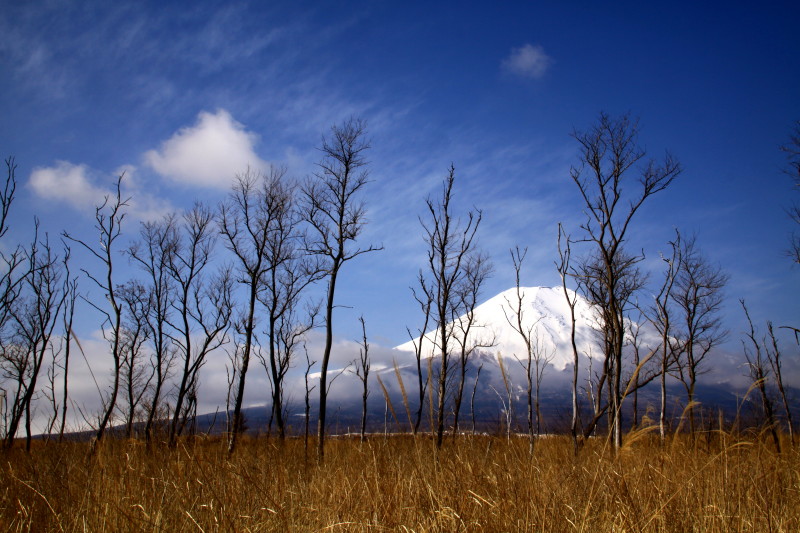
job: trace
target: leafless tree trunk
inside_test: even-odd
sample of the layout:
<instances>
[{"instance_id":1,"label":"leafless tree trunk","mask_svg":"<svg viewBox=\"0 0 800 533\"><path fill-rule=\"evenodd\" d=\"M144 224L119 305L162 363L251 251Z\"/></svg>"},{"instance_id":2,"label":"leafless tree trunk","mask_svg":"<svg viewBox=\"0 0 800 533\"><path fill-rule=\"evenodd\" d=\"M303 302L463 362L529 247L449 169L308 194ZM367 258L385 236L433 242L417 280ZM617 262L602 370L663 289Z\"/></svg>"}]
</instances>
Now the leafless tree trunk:
<instances>
[{"instance_id":1,"label":"leafless tree trunk","mask_svg":"<svg viewBox=\"0 0 800 533\"><path fill-rule=\"evenodd\" d=\"M474 352L482 348L489 348L496 344L494 335L488 336L482 336L477 331L485 329L486 325L476 323L474 313L483 283L492 273L492 266L487 256L478 253L468 258L465 265L463 283L458 288L460 304L463 314L456 318L455 344L458 351L458 367L459 371L457 388L455 392L453 414L453 437L458 434L460 413L469 361Z\"/></svg>"},{"instance_id":2,"label":"leafless tree trunk","mask_svg":"<svg viewBox=\"0 0 800 533\"><path fill-rule=\"evenodd\" d=\"M357 240L366 223L366 210L363 202L359 200L359 194L368 182L365 154L370 144L365 138L365 125L363 121L351 118L341 125L332 126L330 137L323 139L322 145L323 159L318 163L319 171L305 183L302 192L304 199L304 217L312 229L306 247L309 253L317 256L324 261L324 270L328 280L327 296L325 307L326 341L321 363L317 453L319 462L324 461L324 450L327 401L327 376L333 338L333 313L335 298L336 284L340 270L345 263L365 253L382 249L371 245L366 248L351 248L351 244Z\"/></svg>"},{"instance_id":3,"label":"leafless tree trunk","mask_svg":"<svg viewBox=\"0 0 800 533\"><path fill-rule=\"evenodd\" d=\"M362 413L360 431L360 441L364 442L365 438L367 415L367 403L369 393L368 382L370 367L369 353L368 355L369 346L367 339L364 316L358 317L362 327L362 347L359 351L359 360L355 361L355 373L362 383Z\"/></svg>"},{"instance_id":4,"label":"leafless tree trunk","mask_svg":"<svg viewBox=\"0 0 800 533\"><path fill-rule=\"evenodd\" d=\"M728 333L721 326L720 312L723 300L723 290L728 278L719 266L712 265L701 254L697 247L695 237L681 240L679 257L673 290L673 299L678 308L681 331L675 333L679 340L679 347L675 355L676 374L686 389L690 427L690 432L694 436L696 426L694 405L695 401L695 390L698 376L705 372L704 362L711 349L723 340Z\"/></svg>"},{"instance_id":5,"label":"leafless tree trunk","mask_svg":"<svg viewBox=\"0 0 800 533\"><path fill-rule=\"evenodd\" d=\"M59 318L64 301L62 286L63 269L59 259L53 252L47 237L39 241L39 223L36 219L33 240L25 255L28 263L22 289L23 293L9 313L13 319L20 350L13 352L17 357L12 363L10 374L16 382L16 393L7 434L6 446L10 448L13 444L19 425L24 417L26 436L26 450L30 450L32 434L31 423L32 405L38 382L48 353L52 351L51 337Z\"/></svg>"},{"instance_id":6,"label":"leafless tree trunk","mask_svg":"<svg viewBox=\"0 0 800 533\"><path fill-rule=\"evenodd\" d=\"M571 241L569 236L565 234L560 222L558 228L558 242L559 260L556 264L556 268L559 274L565 298L570 311L570 339L573 356L572 395L572 408L571 431L573 442L573 451L576 456L579 450L578 433L578 424L579 420L578 401L579 354L576 342L576 324L575 307L577 303L577 293L567 288L567 277L574 274L570 267L571 253Z\"/></svg>"},{"instance_id":7,"label":"leafless tree trunk","mask_svg":"<svg viewBox=\"0 0 800 533\"><path fill-rule=\"evenodd\" d=\"M767 325L768 330L769 344L765 344L765 354L772 370L778 390L780 394L782 402L787 419L787 425L791 445L794 446L795 442L792 414L786 390L783 382L782 363L782 354L775 335L772 322L768 322Z\"/></svg>"},{"instance_id":8,"label":"leafless tree trunk","mask_svg":"<svg viewBox=\"0 0 800 533\"><path fill-rule=\"evenodd\" d=\"M310 397L311 393L315 387L309 385L309 375L313 366L317 362L311 360L304 344L304 348L306 360L306 368L304 374L305 391L304 400L305 407L304 416L304 455L307 459L308 451L308 447L310 424L310 413L311 409L310 402Z\"/></svg>"},{"instance_id":9,"label":"leafless tree trunk","mask_svg":"<svg viewBox=\"0 0 800 533\"><path fill-rule=\"evenodd\" d=\"M2 263L2 271L0 271L0 341L7 341L5 328L10 317L10 312L20 291L20 286L24 281L26 273L19 270L25 264L25 253L21 246L17 246L8 250L0 249L0 263ZM0 194L0 238L4 237L9 228L8 221L9 213L15 197L16 187L16 180L15 176L16 168L14 158L5 159L7 170L7 176Z\"/></svg>"},{"instance_id":10,"label":"leafless tree trunk","mask_svg":"<svg viewBox=\"0 0 800 533\"><path fill-rule=\"evenodd\" d=\"M772 400L767 391L767 384L769 369L763 355L761 346L756 336L756 331L744 300L740 299L740 303L748 320L749 330L745 335L751 346L748 346L748 342L742 341L746 360L748 365L751 379L760 392L766 423L772 437L777 452L781 454L781 449L780 440L778 435Z\"/></svg>"},{"instance_id":11,"label":"leafless tree trunk","mask_svg":"<svg viewBox=\"0 0 800 533\"><path fill-rule=\"evenodd\" d=\"M278 169L265 178L262 187L253 197L253 203L260 202L265 206L260 214L264 228L263 264L260 287L256 294L266 312L267 328L264 332L268 343L268 357L259 357L264 365L272 385L272 418L276 423L280 440L285 438L285 427L283 395L283 381L291 362L292 349L286 350L286 343L282 342L289 334L296 339L313 326L316 313L311 315L309 325L300 332L296 331L298 325L294 324L294 310L298 305L301 294L308 285L320 279L322 270L316 259L306 255L302 248L303 236L300 229L301 218L295 204L295 188L286 181L283 169Z\"/></svg>"},{"instance_id":12,"label":"leafless tree trunk","mask_svg":"<svg viewBox=\"0 0 800 533\"><path fill-rule=\"evenodd\" d=\"M481 363L478 368L476 372L476 376L473 385L470 402L471 412L472 430L472 434L475 435L476 429L475 398L479 380L480 375L483 367L483 363Z\"/></svg>"},{"instance_id":13,"label":"leafless tree trunk","mask_svg":"<svg viewBox=\"0 0 800 533\"><path fill-rule=\"evenodd\" d=\"M63 323L64 332L63 343L64 347L62 361L63 382L61 416L58 441L62 443L66 425L66 420L68 405L69 366L71 351L71 346L73 335L73 326L75 310L75 306L78 295L78 279L71 277L68 259L71 253L68 247L65 249L64 268L64 285L62 289L65 300L64 302Z\"/></svg>"},{"instance_id":14,"label":"leafless tree trunk","mask_svg":"<svg viewBox=\"0 0 800 533\"><path fill-rule=\"evenodd\" d=\"M634 167L644 159L646 153L637 145L638 125L625 116L615 120L602 112L597 124L587 131L572 134L581 147L580 166L571 168L571 178L578 188L584 202L587 219L581 226L584 235L582 240L592 246L591 254L577 267L586 298L600 311L603 334L603 352L606 362L604 366L610 373L609 392L609 425L614 446L618 449L622 445L621 402L622 351L625 335L625 319L629 300L643 281L637 265L644 259L642 255L631 255L624 250L630 224L638 211L647 199L666 188L682 170L679 163L668 154L660 166L651 161L642 168L639 178L640 189L632 195L622 194L634 171Z\"/></svg>"},{"instance_id":15,"label":"leafless tree trunk","mask_svg":"<svg viewBox=\"0 0 800 533\"><path fill-rule=\"evenodd\" d=\"M119 388L122 357L122 340L121 336L122 304L118 300L114 279L114 256L117 242L121 235L128 200L122 198L121 185L124 174L117 179L114 196L106 196L102 204L95 209L95 227L99 234L99 245L93 246L82 240L74 238L64 231L64 237L79 244L98 260L104 268L103 276L97 277L86 270L82 270L105 296L110 308L106 309L86 300L92 306L104 317L102 329L104 337L110 345L113 368L113 383L111 392L103 401L104 410L100 420L91 452L95 451L95 445L101 442L107 427L115 410Z\"/></svg>"},{"instance_id":16,"label":"leafless tree trunk","mask_svg":"<svg viewBox=\"0 0 800 533\"><path fill-rule=\"evenodd\" d=\"M521 250L517 247L510 251L515 274L515 292L513 300L506 299L508 311L504 307L503 312L507 322L510 326L521 338L525 347L525 353L523 357L513 354L525 372L526 380L527 420L529 443L529 453L533 455L535 447L535 440L540 431L539 389L544 370L551 359L548 355L543 352L543 348L538 341L538 336L535 330L539 320L531 322L525 318L525 307L523 303L525 295L521 285L520 272L528 249Z\"/></svg>"},{"instance_id":17,"label":"leafless tree trunk","mask_svg":"<svg viewBox=\"0 0 800 533\"><path fill-rule=\"evenodd\" d=\"M177 291L172 305L175 314L169 323L171 330L170 335L180 361L180 375L175 405L169 432L169 445L174 446L186 421L185 417L188 411L186 403L191 392L196 389L199 370L205 363L207 354L228 342L227 334L232 314L232 280L230 270L224 268L211 277L206 272L214 245L213 216L209 208L197 203L192 209L183 215L174 250L169 259L168 271Z\"/></svg>"},{"instance_id":18,"label":"leafless tree trunk","mask_svg":"<svg viewBox=\"0 0 800 533\"><path fill-rule=\"evenodd\" d=\"M412 292L416 301L419 303L424 316L423 326L419 331L418 337L414 336L407 327L408 334L414 346L417 371L419 400L419 404L415 416L413 431L413 435L417 434L420 426L423 412L428 379L423 380L422 367L423 347L431 314L432 299L430 295L424 292L420 296L413 287Z\"/></svg>"},{"instance_id":19,"label":"leafless tree trunk","mask_svg":"<svg viewBox=\"0 0 800 533\"><path fill-rule=\"evenodd\" d=\"M676 239L669 243L672 251L671 257L661 257L668 265L664 276L664 280L656 297L651 314L651 321L661 336L660 356L660 396L659 433L662 444L666 441L666 421L667 399L666 379L673 362L676 348L672 338L671 313L670 300L672 296L673 287L681 260L681 240L680 233L676 231Z\"/></svg>"},{"instance_id":20,"label":"leafless tree trunk","mask_svg":"<svg viewBox=\"0 0 800 533\"><path fill-rule=\"evenodd\" d=\"M795 123L795 128L793 133L789 138L789 143L781 148L787 155L789 167L785 172L793 179L795 190L800 190L800 120ZM800 264L800 234L793 232L790 241L789 256L795 263ZM789 208L788 212L791 219L798 225L800 225L800 203L795 203Z\"/></svg>"},{"instance_id":21,"label":"leafless tree trunk","mask_svg":"<svg viewBox=\"0 0 800 533\"><path fill-rule=\"evenodd\" d=\"M138 408L156 372L156 366L143 363L144 346L150 339L150 331L147 325L148 318L151 312L151 296L143 285L136 281L130 281L123 286L118 288L119 296L123 304L123 313L121 379L121 383L127 403L127 408L123 414L126 422L126 435L129 439L134 437L134 423L138 415Z\"/></svg>"},{"instance_id":22,"label":"leafless tree trunk","mask_svg":"<svg viewBox=\"0 0 800 533\"><path fill-rule=\"evenodd\" d=\"M245 310L236 328L238 333L243 336L243 347L234 405L232 430L229 439L228 453L234 453L240 428L240 419L246 379L250 360L255 344L256 307L259 293L264 284L264 278L273 267L267 256L270 237L274 231L277 219L284 215L288 200L285 196L281 181L285 173L285 169L271 167L267 176L249 171L238 176L229 200L221 205L219 219L220 231L225 238L227 248L234 254L238 263L239 276L237 281L245 287ZM269 328L275 328L272 322Z\"/></svg>"},{"instance_id":23,"label":"leafless tree trunk","mask_svg":"<svg viewBox=\"0 0 800 533\"><path fill-rule=\"evenodd\" d=\"M454 322L465 310L459 293L467 275L466 270L476 251L475 236L481 220L481 211L469 212L466 223L455 217L452 211L451 202L456 169L451 165L442 187L442 195L439 200L427 199L426 204L429 217L427 221L421 220L424 233L424 240L428 248L426 273L420 272L419 279L422 293L432 301L432 316L436 329L433 345L439 353L440 365L437 382L438 394L435 427L437 448L441 448L445 419L445 405L447 393L451 351L454 347Z\"/></svg>"},{"instance_id":24,"label":"leafless tree trunk","mask_svg":"<svg viewBox=\"0 0 800 533\"><path fill-rule=\"evenodd\" d=\"M152 344L154 375L153 390L147 412L144 433L147 444L152 442L154 427L162 401L164 385L167 381L175 355L175 350L170 335L168 323L172 320L170 315L175 303L175 285L170 274L170 265L173 263L179 240L175 215L169 215L160 221L143 223L140 232L140 241L132 245L127 251L132 260L146 273L150 298L148 314L145 318Z\"/></svg>"}]
</instances>

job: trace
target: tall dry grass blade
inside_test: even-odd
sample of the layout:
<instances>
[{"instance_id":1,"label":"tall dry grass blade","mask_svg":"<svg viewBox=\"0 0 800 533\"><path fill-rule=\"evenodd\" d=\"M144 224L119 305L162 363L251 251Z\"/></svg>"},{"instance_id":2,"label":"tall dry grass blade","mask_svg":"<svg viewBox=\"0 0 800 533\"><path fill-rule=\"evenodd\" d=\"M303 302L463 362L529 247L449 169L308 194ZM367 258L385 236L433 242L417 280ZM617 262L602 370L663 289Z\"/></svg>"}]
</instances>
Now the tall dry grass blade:
<instances>
[{"instance_id":1,"label":"tall dry grass blade","mask_svg":"<svg viewBox=\"0 0 800 533\"><path fill-rule=\"evenodd\" d=\"M700 405L700 402L696 401L692 401L687 404L684 408L679 419L678 424L674 432L671 445L674 450L680 434L687 419L687 414L691 413L692 410Z\"/></svg>"},{"instance_id":2,"label":"tall dry grass blade","mask_svg":"<svg viewBox=\"0 0 800 533\"><path fill-rule=\"evenodd\" d=\"M401 393L402 397L403 404L406 411L410 430L413 434L414 425L412 416L407 395L403 380L398 366L396 360L393 360L393 364L395 373Z\"/></svg>"},{"instance_id":3,"label":"tall dry grass blade","mask_svg":"<svg viewBox=\"0 0 800 533\"><path fill-rule=\"evenodd\" d=\"M376 376L377 380L382 390L386 403L386 404L390 411L397 427L399 428L400 424L388 392L383 382L380 377L377 373Z\"/></svg>"}]
</instances>

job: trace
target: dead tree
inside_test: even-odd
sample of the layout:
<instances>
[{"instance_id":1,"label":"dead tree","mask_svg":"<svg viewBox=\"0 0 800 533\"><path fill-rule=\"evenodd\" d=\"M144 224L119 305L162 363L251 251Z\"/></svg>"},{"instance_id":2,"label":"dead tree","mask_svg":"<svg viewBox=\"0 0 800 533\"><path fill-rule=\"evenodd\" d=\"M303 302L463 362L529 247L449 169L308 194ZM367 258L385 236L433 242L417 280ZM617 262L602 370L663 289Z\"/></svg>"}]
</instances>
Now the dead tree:
<instances>
[{"instance_id":1,"label":"dead tree","mask_svg":"<svg viewBox=\"0 0 800 533\"><path fill-rule=\"evenodd\" d=\"M285 173L285 169L270 167L268 175L250 171L238 176L228 200L220 206L219 225L227 247L235 256L237 263L237 282L243 286L245 291L244 311L237 321L236 331L243 337L242 354L234 400L233 419L228 448L229 453L234 453L240 429L241 412L247 374L255 343L256 307L259 292L264 282L264 277L272 267L267 258L268 243L276 219L286 207L286 199L270 193L271 184L279 184Z\"/></svg>"},{"instance_id":2,"label":"dead tree","mask_svg":"<svg viewBox=\"0 0 800 533\"><path fill-rule=\"evenodd\" d=\"M753 384L759 391L766 423L771 435L777 452L781 453L780 439L777 430L777 425L774 413L773 402L767 390L767 383L769 375L769 367L762 351L761 345L756 336L756 331L748 310L743 299L739 299L740 303L743 309L748 322L749 329L745 334L747 340L742 340L745 357Z\"/></svg>"},{"instance_id":3,"label":"dead tree","mask_svg":"<svg viewBox=\"0 0 800 533\"><path fill-rule=\"evenodd\" d=\"M602 112L597 124L585 132L575 131L572 136L580 146L579 166L572 168L570 174L582 197L587 218L581 226L582 234L581 241L590 245L590 253L578 268L584 295L599 312L603 337L604 368L609 372L609 425L614 446L618 448L622 444L621 401L622 354L625 336L625 319L631 295L641 287L642 277L637 265L643 260L643 255L632 255L626 251L625 246L631 222L646 200L666 188L681 172L680 164L668 154L660 165L651 161L636 169L644 160L645 152L638 144L638 125L627 116L615 119ZM638 190L630 194L627 184L638 173Z\"/></svg>"},{"instance_id":4,"label":"dead tree","mask_svg":"<svg viewBox=\"0 0 800 533\"><path fill-rule=\"evenodd\" d=\"M789 138L789 142L780 149L787 154L789 167L785 170L794 183L795 190L800 190L800 121L796 121L793 134ZM800 234L793 232L790 241L790 247L788 253L790 257L795 263L800 264ZM800 225L800 203L795 203L789 208L788 213L791 219L798 225Z\"/></svg>"},{"instance_id":5,"label":"dead tree","mask_svg":"<svg viewBox=\"0 0 800 533\"><path fill-rule=\"evenodd\" d=\"M12 357L5 356L4 373L10 373L15 382L16 389L15 400L12 405L11 417L6 437L6 448L12 446L20 423L24 420L26 436L26 450L30 450L32 436L31 419L34 399L37 389L37 384L46 360L46 356L53 350L51 339L64 303L64 294L62 290L62 279L63 273L61 261L51 248L47 235L39 241L39 223L36 219L33 241L26 252L27 264L23 288L24 293L9 312L13 318L17 348L11 351Z\"/></svg>"},{"instance_id":6,"label":"dead tree","mask_svg":"<svg viewBox=\"0 0 800 533\"><path fill-rule=\"evenodd\" d=\"M578 435L578 424L579 418L578 399L579 354L576 342L576 320L575 309L578 297L577 293L567 288L567 277L573 275L570 265L571 257L571 241L569 236L565 234L560 222L558 228L558 244L559 260L555 264L561 280L562 289L570 311L570 338L573 357L573 370L571 391L572 395L572 408L571 431L574 452L576 456L579 450Z\"/></svg>"},{"instance_id":7,"label":"dead tree","mask_svg":"<svg viewBox=\"0 0 800 533\"><path fill-rule=\"evenodd\" d=\"M21 286L26 278L27 272L23 272L26 257L23 248L18 245L14 247L0 246L0 300L0 348L2 357L10 356L17 349L11 343L13 332L10 326L11 318L10 314L20 293ZM15 177L16 167L14 158L9 158L5 161L7 169L7 176L3 187L0 191L0 239L4 237L9 228L8 219L15 195L16 189L16 181Z\"/></svg>"},{"instance_id":8,"label":"dead tree","mask_svg":"<svg viewBox=\"0 0 800 533\"><path fill-rule=\"evenodd\" d=\"M284 414L283 389L284 378L291 364L294 342L313 327L317 315L316 311L312 312L304 325L297 323L295 310L305 289L321 277L322 270L315 258L306 254L302 247L303 235L300 228L301 218L296 205L296 192L294 186L286 181L283 170L276 170L266 176L259 190L253 197L254 203L259 202L264 206L260 214L265 229L264 236L262 275L256 295L266 314L266 328L264 332L266 338L268 357L262 357L263 348L258 353L272 385L272 418L276 422L279 438L284 440L286 431Z\"/></svg>"},{"instance_id":9,"label":"dead tree","mask_svg":"<svg viewBox=\"0 0 800 533\"><path fill-rule=\"evenodd\" d=\"M152 360L154 372L152 392L147 410L144 432L146 442L151 443L153 436L153 431L161 406L166 384L175 355L175 350L170 335L169 324L175 301L175 283L170 274L170 266L173 262L178 243L178 221L174 215L169 215L160 221L144 222L140 229L140 239L126 251L133 261L146 275L146 282L149 294L149 312L145 318L152 346Z\"/></svg>"},{"instance_id":10,"label":"dead tree","mask_svg":"<svg viewBox=\"0 0 800 533\"><path fill-rule=\"evenodd\" d=\"M772 370L776 385L778 389L786 416L787 428L791 445L794 446L795 442L792 414L790 404L785 386L783 381L782 362L782 355L774 330L772 322L767 321L769 343L765 342L765 354Z\"/></svg>"},{"instance_id":11,"label":"dead tree","mask_svg":"<svg viewBox=\"0 0 800 533\"><path fill-rule=\"evenodd\" d=\"M440 360L437 382L437 404L435 427L437 448L441 448L445 421L445 404L448 392L450 360L454 346L454 321L465 312L464 299L460 297L460 290L467 276L466 270L476 252L477 244L475 238L482 216L481 210L469 211L465 222L454 215L451 204L455 174L455 167L451 165L443 184L441 197L436 200L429 197L426 201L428 220L420 219L424 233L423 238L427 246L427 264L424 272L420 271L419 278L421 293L431 300L431 316L435 329L433 344Z\"/></svg>"},{"instance_id":12,"label":"dead tree","mask_svg":"<svg viewBox=\"0 0 800 533\"><path fill-rule=\"evenodd\" d=\"M471 430L473 435L475 435L476 429L476 421L475 402L475 398L477 390L480 375L483 367L483 363L481 363L477 369L470 400L472 426Z\"/></svg>"},{"instance_id":13,"label":"dead tree","mask_svg":"<svg viewBox=\"0 0 800 533\"><path fill-rule=\"evenodd\" d=\"M179 227L174 251L169 258L168 270L176 291L172 307L174 312L169 321L171 340L176 350L179 368L179 375L175 404L169 431L169 445L174 446L187 420L187 399L191 392L197 388L198 374L205 362L208 354L226 343L233 308L232 297L233 283L230 270L224 267L211 276L207 272L215 242L214 235L213 213L205 206L197 203L192 209L184 214Z\"/></svg>"},{"instance_id":14,"label":"dead tree","mask_svg":"<svg viewBox=\"0 0 800 533\"><path fill-rule=\"evenodd\" d=\"M71 253L68 247L65 247L64 268L64 285L62 289L65 300L63 308L63 354L61 360L61 370L63 374L62 385L62 398L61 417L58 435L59 442L62 442L66 426L66 419L68 406L69 376L69 367L71 352L71 346L73 338L73 327L75 311L75 307L78 296L78 279L71 276L69 264L69 258Z\"/></svg>"},{"instance_id":15,"label":"dead tree","mask_svg":"<svg viewBox=\"0 0 800 533\"><path fill-rule=\"evenodd\" d=\"M362 346L359 351L359 359L354 362L355 370L354 372L362 383L362 413L360 431L360 441L364 443L366 430L367 412L367 404L369 392L368 381L370 369L369 351L369 346L366 333L365 322L363 316L358 317L362 327Z\"/></svg>"},{"instance_id":16,"label":"dead tree","mask_svg":"<svg viewBox=\"0 0 800 533\"><path fill-rule=\"evenodd\" d=\"M122 234L122 225L126 215L125 210L128 200L122 198L121 185L124 174L117 179L114 194L106 196L103 201L95 210L95 227L99 234L99 244L91 245L81 239L77 239L64 232L65 238L80 245L99 261L103 269L102 275L94 275L85 269L81 269L105 297L108 305L103 307L87 299L84 300L103 316L102 328L103 336L109 345L113 367L112 386L111 391L103 400L103 410L96 433L96 438L93 444L92 453L96 444L101 442L115 409L119 390L122 353L121 323L122 319L122 304L118 299L114 273L114 264L117 242Z\"/></svg>"},{"instance_id":17,"label":"dead tree","mask_svg":"<svg viewBox=\"0 0 800 533\"><path fill-rule=\"evenodd\" d=\"M423 413L425 397L427 387L428 379L423 380L422 365L423 351L423 347L431 314L432 299L432 295L423 292L420 295L412 286L411 290L423 313L424 319L422 328L418 331L418 335L414 335L408 327L406 329L414 347L416 365L418 382L418 399L419 403L415 416L413 429L412 431L415 436L418 433Z\"/></svg>"},{"instance_id":18,"label":"dead tree","mask_svg":"<svg viewBox=\"0 0 800 533\"><path fill-rule=\"evenodd\" d=\"M669 242L672 252L670 257L661 257L667 264L667 269L664 275L664 280L657 295L650 313L650 320L661 336L660 355L660 393L659 434L663 444L666 438L666 425L667 395L666 380L673 361L676 348L675 340L672 335L672 326L671 322L672 312L671 300L674 284L681 260L681 254L680 233L676 232L676 239Z\"/></svg>"},{"instance_id":19,"label":"dead tree","mask_svg":"<svg viewBox=\"0 0 800 533\"><path fill-rule=\"evenodd\" d=\"M459 306L464 312L454 320L455 326L455 347L458 357L458 380L454 396L453 415L453 436L458 435L459 418L469 361L473 354L478 350L491 347L496 344L494 335L488 336L482 336L476 331L485 329L487 325L476 323L474 310L477 306L482 286L486 279L491 275L493 267L487 256L477 253L469 257L465 265L463 281L457 289L460 302Z\"/></svg>"},{"instance_id":20,"label":"dead tree","mask_svg":"<svg viewBox=\"0 0 800 533\"><path fill-rule=\"evenodd\" d=\"M503 313L508 324L520 337L526 352L520 357L515 352L514 356L525 372L526 380L527 422L529 441L529 454L534 454L535 440L541 429L540 394L540 386L546 367L552 359L552 354L546 352L544 346L540 343L536 327L539 320L531 321L526 319L525 307L524 303L525 295L521 285L521 268L527 253L527 247L523 251L516 247L510 251L515 275L515 292L512 299L506 298L506 304L503 308Z\"/></svg>"},{"instance_id":21,"label":"dead tree","mask_svg":"<svg viewBox=\"0 0 800 533\"><path fill-rule=\"evenodd\" d=\"M304 349L306 364L304 375L305 392L304 397L304 457L307 457L310 426L310 413L311 409L310 400L310 396L316 386L310 386L309 377L312 368L317 362L310 359L306 346L304 344Z\"/></svg>"},{"instance_id":22,"label":"dead tree","mask_svg":"<svg viewBox=\"0 0 800 533\"><path fill-rule=\"evenodd\" d=\"M298 316L294 302L282 311L273 332L274 338L274 354L270 355L270 360L265 357L262 350L257 350L256 353L266 372L272 388L272 404L270 422L274 419L278 420L279 438L285 439L286 411L287 407L283 383L288 372L292 366L298 346L304 342L307 333L316 327L320 309L319 304L308 306L302 319Z\"/></svg>"},{"instance_id":23,"label":"dead tree","mask_svg":"<svg viewBox=\"0 0 800 533\"><path fill-rule=\"evenodd\" d=\"M688 410L691 434L695 434L695 389L698 376L705 372L705 359L712 349L724 339L727 333L722 326L720 314L723 301L723 291L729 276L718 266L713 265L700 253L694 236L681 241L679 262L677 266L672 297L677 307L680 325L675 334L678 339L678 348L675 354L675 373L686 389Z\"/></svg>"},{"instance_id":24,"label":"dead tree","mask_svg":"<svg viewBox=\"0 0 800 533\"><path fill-rule=\"evenodd\" d=\"M340 270L344 264L365 253L381 250L383 246L352 247L367 223L365 204L358 198L369 181L365 153L369 147L369 142L365 139L366 127L363 121L351 118L342 124L333 126L329 137L323 139L321 149L324 158L318 163L319 169L302 187L304 217L310 227L306 248L309 253L321 259L324 273L328 283L325 307L325 347L322 355L319 388L319 406L317 455L320 462L324 461L324 448L326 424L328 370L333 340L333 313L337 280Z\"/></svg>"},{"instance_id":25,"label":"dead tree","mask_svg":"<svg viewBox=\"0 0 800 533\"><path fill-rule=\"evenodd\" d=\"M122 353L121 372L121 384L127 405L123 412L123 416L125 420L125 433L128 438L134 438L134 422L138 417L141 400L147 392L156 372L156 366L142 360L145 356L144 346L150 339L150 330L147 325L150 312L151 298L146 287L136 281L130 281L118 289L120 299L123 303Z\"/></svg>"}]
</instances>

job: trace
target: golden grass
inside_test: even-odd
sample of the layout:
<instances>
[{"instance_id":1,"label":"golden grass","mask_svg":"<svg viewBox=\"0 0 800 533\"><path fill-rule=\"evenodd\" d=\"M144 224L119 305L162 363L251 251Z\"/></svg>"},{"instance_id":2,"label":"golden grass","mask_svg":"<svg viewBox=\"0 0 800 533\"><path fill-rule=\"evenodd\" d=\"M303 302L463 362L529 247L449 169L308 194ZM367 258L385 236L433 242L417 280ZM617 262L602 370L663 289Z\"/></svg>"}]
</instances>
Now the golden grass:
<instances>
[{"instance_id":1,"label":"golden grass","mask_svg":"<svg viewBox=\"0 0 800 533\"><path fill-rule=\"evenodd\" d=\"M602 439L591 440L575 459L569 437L541 438L531 459L526 438L466 437L448 441L438 454L429 438L375 436L361 445L357 439L331 439L326 446L326 463L321 467L304 457L302 439L290 439L282 446L275 440L243 439L234 457L228 457L224 441L214 439L185 440L175 450L160 446L148 451L140 441L106 441L93 458L87 459L88 443L38 444L29 455L18 449L0 454L0 531L206 531L507 531L664 532L800 531L800 455L795 448L777 456L768 445L718 434L693 446L682 436L661 447L656 435L644 431L632 436L624 448L612 457Z\"/></svg>"}]
</instances>

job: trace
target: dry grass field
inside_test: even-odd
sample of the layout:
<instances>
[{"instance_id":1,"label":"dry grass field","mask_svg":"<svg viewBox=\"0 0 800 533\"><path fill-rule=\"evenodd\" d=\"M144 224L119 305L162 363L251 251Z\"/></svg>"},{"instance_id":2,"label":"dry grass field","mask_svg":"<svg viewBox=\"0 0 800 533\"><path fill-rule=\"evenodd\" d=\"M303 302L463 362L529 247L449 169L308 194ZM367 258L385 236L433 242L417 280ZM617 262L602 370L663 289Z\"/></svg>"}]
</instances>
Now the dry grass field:
<instances>
[{"instance_id":1,"label":"dry grass field","mask_svg":"<svg viewBox=\"0 0 800 533\"><path fill-rule=\"evenodd\" d=\"M576 459L568 437L549 437L538 440L535 456L530 458L525 438L461 437L436 453L429 438L374 436L364 444L355 439L330 439L323 467L311 456L306 461L302 440L245 439L235 455L229 458L220 439L183 440L175 450L160 446L148 451L140 441L106 441L93 458L87 458L88 443L38 444L29 455L20 449L0 453L0 524L2 531L108 532L113 531L408 531L687 532L800 532L800 454L786 443L784 453L778 456L765 438L737 438L721 433L701 437L693 447L685 435L669 441L664 448L653 434L633 435L619 454L611 455L602 438L589 442Z\"/></svg>"}]
</instances>

